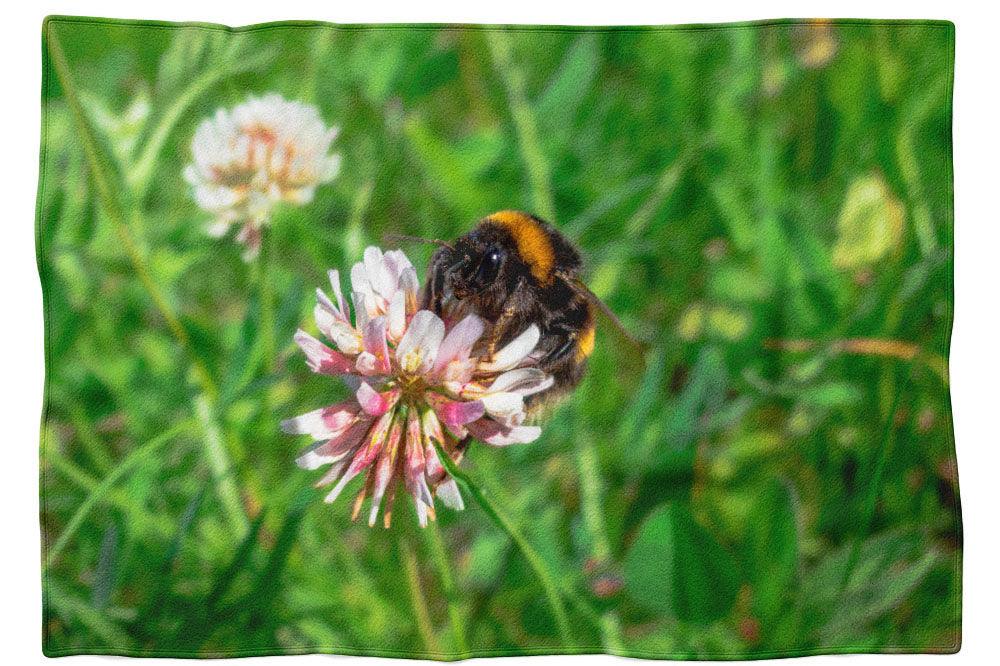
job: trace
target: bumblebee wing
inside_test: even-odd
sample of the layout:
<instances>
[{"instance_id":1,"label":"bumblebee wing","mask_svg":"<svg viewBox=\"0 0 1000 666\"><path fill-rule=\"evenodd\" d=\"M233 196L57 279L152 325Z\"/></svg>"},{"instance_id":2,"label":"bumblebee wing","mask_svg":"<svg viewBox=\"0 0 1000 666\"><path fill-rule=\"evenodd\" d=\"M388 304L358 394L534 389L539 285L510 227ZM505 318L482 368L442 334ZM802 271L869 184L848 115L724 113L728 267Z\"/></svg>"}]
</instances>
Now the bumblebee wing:
<instances>
[{"instance_id":1,"label":"bumblebee wing","mask_svg":"<svg viewBox=\"0 0 1000 666\"><path fill-rule=\"evenodd\" d=\"M618 332L636 351L644 354L647 350L647 344L635 337L624 325L613 311L577 277L563 276L566 281L576 293L586 298L595 308Z\"/></svg>"}]
</instances>

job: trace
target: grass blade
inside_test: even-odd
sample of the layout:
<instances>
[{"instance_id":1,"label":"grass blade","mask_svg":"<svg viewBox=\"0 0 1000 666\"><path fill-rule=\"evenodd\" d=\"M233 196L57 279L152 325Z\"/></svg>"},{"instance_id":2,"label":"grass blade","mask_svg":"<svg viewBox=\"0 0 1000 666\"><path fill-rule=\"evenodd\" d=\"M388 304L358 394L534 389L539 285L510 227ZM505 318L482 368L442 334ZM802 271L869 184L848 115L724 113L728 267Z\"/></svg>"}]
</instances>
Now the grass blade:
<instances>
[{"instance_id":1,"label":"grass blade","mask_svg":"<svg viewBox=\"0 0 1000 666\"><path fill-rule=\"evenodd\" d=\"M106 496L116 483L141 464L152 454L194 425L194 419L189 419L182 422L134 450L92 490L80 505L55 542L47 551L42 570L47 570L58 557L75 534L94 507Z\"/></svg>"},{"instance_id":2,"label":"grass blade","mask_svg":"<svg viewBox=\"0 0 1000 666\"><path fill-rule=\"evenodd\" d=\"M228 566L217 578L205 602L206 609L212 610L217 607L219 602L231 586L236 576L246 565L255 545L262 526L266 511L261 511L251 524Z\"/></svg>"}]
</instances>

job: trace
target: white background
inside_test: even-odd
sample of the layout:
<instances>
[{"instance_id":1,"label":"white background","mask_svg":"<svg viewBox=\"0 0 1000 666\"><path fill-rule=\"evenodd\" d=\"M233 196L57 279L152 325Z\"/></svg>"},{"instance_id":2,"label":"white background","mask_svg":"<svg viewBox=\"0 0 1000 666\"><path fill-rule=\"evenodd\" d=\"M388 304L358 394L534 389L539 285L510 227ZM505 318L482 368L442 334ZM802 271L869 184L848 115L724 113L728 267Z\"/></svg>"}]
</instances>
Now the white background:
<instances>
[{"instance_id":1,"label":"white background","mask_svg":"<svg viewBox=\"0 0 1000 666\"><path fill-rule=\"evenodd\" d=\"M41 22L46 14L78 14L107 17L205 21L236 25L284 19L315 19L336 22L432 22L630 24L710 22L789 17L941 18L957 23L957 72L954 110L956 222L956 312L951 371L965 533L964 647L958 657L910 656L808 657L808 663L820 665L851 659L853 664L904 663L946 659L953 664L978 663L998 650L997 603L1000 599L1000 550L997 536L1000 438L998 300L1000 285L1000 255L998 90L1000 57L1000 12L985 2L942 0L803 2L757 0L753 3L726 3L710 0L677 3L625 0L597 3L518 0L478 3L467 0L375 1L344 3L283 0L279 3L252 2L53 0L32 5L24 2L5 3L0 28L3 91L0 106L0 180L5 208L0 219L0 241L0 370L4 457L0 466L0 572L0 620L3 661L17 665L42 662L37 450L43 374L43 329L40 287L35 266L34 225L38 162ZM611 662L616 657L510 657L507 662L537 666ZM268 663L329 664L330 656L267 657ZM107 663L110 658L74 657L70 664ZM356 664L386 664L386 660L352 658Z\"/></svg>"}]
</instances>

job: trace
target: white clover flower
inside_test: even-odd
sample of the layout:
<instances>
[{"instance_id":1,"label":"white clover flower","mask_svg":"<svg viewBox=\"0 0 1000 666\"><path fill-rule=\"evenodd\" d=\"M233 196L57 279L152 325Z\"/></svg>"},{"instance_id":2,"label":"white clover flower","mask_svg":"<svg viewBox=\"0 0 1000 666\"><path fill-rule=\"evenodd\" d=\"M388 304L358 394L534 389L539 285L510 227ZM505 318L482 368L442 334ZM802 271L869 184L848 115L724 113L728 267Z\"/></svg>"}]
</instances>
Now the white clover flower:
<instances>
[{"instance_id":1,"label":"white clover flower","mask_svg":"<svg viewBox=\"0 0 1000 666\"><path fill-rule=\"evenodd\" d=\"M193 161L184 169L184 177L193 188L194 199L201 208L215 217L206 229L210 236L221 237L227 233L231 225L241 225L235 239L247 246L243 257L249 261L259 253L262 226L268 222L273 208L280 201L302 206L311 201L317 186L332 180L340 169L340 155L328 152L339 128L326 126L315 107L301 102L285 100L281 95L272 93L261 98L254 97L230 110L219 108L213 117L204 120L196 130L191 146Z\"/></svg>"},{"instance_id":2,"label":"white clover flower","mask_svg":"<svg viewBox=\"0 0 1000 666\"><path fill-rule=\"evenodd\" d=\"M330 347L301 330L294 336L313 372L343 377L356 394L351 399L282 422L285 433L309 435L318 442L297 459L300 466L309 469L331 466L317 485L335 484L325 500L332 503L352 479L364 472L365 480L355 502L353 516L358 517L366 497L371 497L368 525L374 525L384 498L383 522L388 527L396 488L400 482L413 499L421 527L434 517L434 495L450 508L462 510L463 502L457 486L440 462L434 441L457 463L462 457L464 443L469 435L495 447L534 441L542 433L538 426L525 425L525 397L550 388L553 378L534 366L530 355L541 336L535 324L489 358L474 356L475 346L487 327L479 317L470 314L449 329L435 313L417 309L419 287L414 269L402 251L386 252L370 246L350 273L355 321L341 292L339 271L330 271L333 299L319 289L315 314L317 326L336 348Z\"/></svg>"}]
</instances>

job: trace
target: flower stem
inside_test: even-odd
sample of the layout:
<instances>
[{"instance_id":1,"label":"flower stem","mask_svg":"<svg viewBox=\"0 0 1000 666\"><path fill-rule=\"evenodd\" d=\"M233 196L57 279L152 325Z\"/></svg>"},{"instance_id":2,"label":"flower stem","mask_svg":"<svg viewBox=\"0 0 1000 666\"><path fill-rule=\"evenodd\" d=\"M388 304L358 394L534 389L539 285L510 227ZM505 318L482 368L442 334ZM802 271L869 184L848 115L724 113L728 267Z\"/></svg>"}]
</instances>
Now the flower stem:
<instances>
[{"instance_id":1,"label":"flower stem","mask_svg":"<svg viewBox=\"0 0 1000 666\"><path fill-rule=\"evenodd\" d=\"M465 655L469 653L463 614L460 605L460 599L454 581L441 534L437 522L432 521L427 530L424 531L431 554L439 573L444 593L446 597L448 614L456 652Z\"/></svg>"},{"instance_id":2,"label":"flower stem","mask_svg":"<svg viewBox=\"0 0 1000 666\"><path fill-rule=\"evenodd\" d=\"M265 374L269 373L273 367L276 347L274 326L275 318L274 313L275 305L273 285L273 266L274 262L270 239L271 233L266 226L262 231L260 255L256 263L256 269L261 310L260 315L260 332L262 363Z\"/></svg>"},{"instance_id":3,"label":"flower stem","mask_svg":"<svg viewBox=\"0 0 1000 666\"><path fill-rule=\"evenodd\" d=\"M894 440L897 413L901 405L904 392L908 386L912 366L912 362L896 370L892 378L893 395L886 416L878 447L872 460L871 476L867 487L863 513L860 523L861 527L852 543L840 583L840 599L847 595L853 574L859 560L862 542L869 534L874 521L886 468Z\"/></svg>"},{"instance_id":4,"label":"flower stem","mask_svg":"<svg viewBox=\"0 0 1000 666\"><path fill-rule=\"evenodd\" d=\"M926 89L920 97L912 102L906 112L911 121L902 127L896 143L897 164L912 203L911 206L913 225L922 255L927 258L938 249L939 243L930 210L921 181L919 152L917 146L917 138L918 128L923 127L926 118L940 108L941 98L950 94L943 78L939 83Z\"/></svg>"},{"instance_id":5,"label":"flower stem","mask_svg":"<svg viewBox=\"0 0 1000 666\"><path fill-rule=\"evenodd\" d=\"M684 153L662 172L651 194L625 224L625 238L634 239L641 236L646 230L657 212L676 189L687 166L687 161L690 154Z\"/></svg>"},{"instance_id":6,"label":"flower stem","mask_svg":"<svg viewBox=\"0 0 1000 666\"><path fill-rule=\"evenodd\" d=\"M72 424L76 432L76 436L89 459L102 472L106 472L113 468L113 460L108 452L108 448L105 443L101 441L92 428L83 407L76 400L69 400L66 407Z\"/></svg>"},{"instance_id":7,"label":"flower stem","mask_svg":"<svg viewBox=\"0 0 1000 666\"><path fill-rule=\"evenodd\" d=\"M408 585L418 630L428 653L440 654L440 647L437 642L424 595L421 588L417 561L408 538L404 537L399 540L400 550L406 572Z\"/></svg>"},{"instance_id":8,"label":"flower stem","mask_svg":"<svg viewBox=\"0 0 1000 666\"><path fill-rule=\"evenodd\" d=\"M610 653L615 654L622 655L625 649L625 645L622 636L622 631L621 622L617 612L609 611L600 616L599 622L603 645Z\"/></svg>"},{"instance_id":9,"label":"flower stem","mask_svg":"<svg viewBox=\"0 0 1000 666\"><path fill-rule=\"evenodd\" d=\"M470 476L461 470L436 440L432 440L439 458L446 470L473 498L496 525L506 532L525 559L538 578L552 611L561 639L565 647L574 644L565 607L554 576L548 569L543 559L529 542L511 518L496 504L488 496Z\"/></svg>"}]
</instances>

